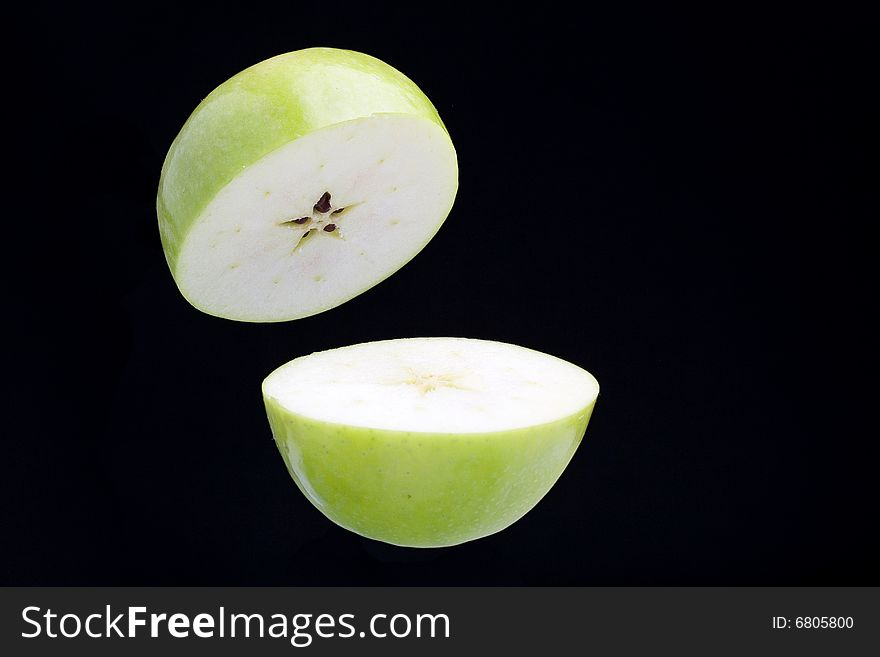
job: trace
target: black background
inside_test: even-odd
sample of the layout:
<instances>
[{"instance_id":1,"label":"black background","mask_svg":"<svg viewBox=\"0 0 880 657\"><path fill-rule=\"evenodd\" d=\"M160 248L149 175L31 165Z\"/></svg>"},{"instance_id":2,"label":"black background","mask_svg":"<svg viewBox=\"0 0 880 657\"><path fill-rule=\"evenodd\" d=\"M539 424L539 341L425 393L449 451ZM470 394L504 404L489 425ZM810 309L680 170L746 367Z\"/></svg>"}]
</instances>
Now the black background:
<instances>
[{"instance_id":1,"label":"black background","mask_svg":"<svg viewBox=\"0 0 880 657\"><path fill-rule=\"evenodd\" d=\"M877 76L866 72L872 48L858 16L646 12L617 15L547 3L532 10L462 8L394 9L380 4L240 4L205 8L65 9L38 4L6 27L24 42L7 66L5 104L22 119L7 125L8 162L22 162L9 179L7 226L26 228L26 238L7 237L12 340L7 341L8 431L4 431L0 584L280 585L319 584L877 584L875 428L867 422L877 391L868 367L875 351L867 318L877 294L867 281L875 243L868 241L867 95ZM212 88L245 67L278 53L316 45L350 48L380 57L413 78L435 103L457 146L461 174L458 201L442 230L423 252L395 276L336 310L296 322L267 325L234 323L198 313L181 298L165 265L155 220L155 192L165 152L189 113ZM312 351L375 339L431 335L467 336L513 342L558 355L594 372L603 390L584 442L560 481L532 513L500 534L459 547L424 551L391 548L348 533L326 520L295 490L271 439L258 388L263 377L282 362Z\"/></svg>"}]
</instances>

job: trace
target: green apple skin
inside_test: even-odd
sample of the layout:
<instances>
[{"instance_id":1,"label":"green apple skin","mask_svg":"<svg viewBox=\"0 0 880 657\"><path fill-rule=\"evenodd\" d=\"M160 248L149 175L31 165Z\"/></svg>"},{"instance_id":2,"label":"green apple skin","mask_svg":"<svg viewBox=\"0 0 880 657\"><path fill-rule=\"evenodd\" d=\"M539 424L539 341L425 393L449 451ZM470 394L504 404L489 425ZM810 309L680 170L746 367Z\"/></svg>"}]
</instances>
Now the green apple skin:
<instances>
[{"instance_id":1,"label":"green apple skin","mask_svg":"<svg viewBox=\"0 0 880 657\"><path fill-rule=\"evenodd\" d=\"M532 509L555 483L571 459L584 434L595 402L568 418L529 428L478 434L454 434L414 433L346 426L316 420L292 413L270 398L264 397L273 436L290 473L303 494L334 523L369 538L405 547L446 547L484 537L506 528Z\"/></svg>"},{"instance_id":2,"label":"green apple skin","mask_svg":"<svg viewBox=\"0 0 880 657\"><path fill-rule=\"evenodd\" d=\"M162 244L168 264L174 277L181 244L200 213L220 190L245 168L286 143L325 127L379 113L393 113L415 115L432 121L445 128L432 103L410 79L386 63L362 53L330 48L312 48L279 55L252 66L220 85L199 104L171 145L162 169L157 200L157 208Z\"/></svg>"}]
</instances>

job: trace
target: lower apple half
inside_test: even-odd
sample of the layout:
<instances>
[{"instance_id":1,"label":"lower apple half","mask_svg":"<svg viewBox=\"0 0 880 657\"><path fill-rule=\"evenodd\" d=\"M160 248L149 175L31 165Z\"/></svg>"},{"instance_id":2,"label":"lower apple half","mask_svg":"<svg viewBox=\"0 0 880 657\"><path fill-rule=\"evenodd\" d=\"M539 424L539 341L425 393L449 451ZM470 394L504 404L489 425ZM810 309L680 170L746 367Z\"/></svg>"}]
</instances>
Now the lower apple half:
<instances>
[{"instance_id":1,"label":"lower apple half","mask_svg":"<svg viewBox=\"0 0 880 657\"><path fill-rule=\"evenodd\" d=\"M272 373L263 383L263 394L271 429L284 462L300 490L328 519L358 534L395 545L413 547L444 547L477 539L505 529L532 509L556 482L572 458L585 433L598 392L598 385L590 373L561 359L513 345L460 338L416 338L354 345L298 358Z\"/></svg>"}]
</instances>

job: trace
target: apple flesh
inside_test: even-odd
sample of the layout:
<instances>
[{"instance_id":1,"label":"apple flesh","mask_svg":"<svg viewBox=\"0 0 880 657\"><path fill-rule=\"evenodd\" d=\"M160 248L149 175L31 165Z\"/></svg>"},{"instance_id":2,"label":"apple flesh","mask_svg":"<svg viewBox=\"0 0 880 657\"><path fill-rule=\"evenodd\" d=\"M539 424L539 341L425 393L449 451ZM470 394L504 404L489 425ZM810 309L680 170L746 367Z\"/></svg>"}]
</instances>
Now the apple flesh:
<instances>
[{"instance_id":1,"label":"apple flesh","mask_svg":"<svg viewBox=\"0 0 880 657\"><path fill-rule=\"evenodd\" d=\"M401 546L434 547L454 545L496 533L525 515L555 483L572 457L585 432L600 387L593 376L581 368L552 356L505 343L456 338L420 338L373 342L321 352L293 360L270 374L263 383L263 395L274 439L294 481L307 498L332 521L363 536Z\"/></svg>"},{"instance_id":2,"label":"apple flesh","mask_svg":"<svg viewBox=\"0 0 880 657\"><path fill-rule=\"evenodd\" d=\"M167 262L182 294L192 305L209 314L242 321L265 322L291 320L319 313L349 300L394 273L420 251L434 235L450 212L457 189L457 159L451 140L433 105L414 83L392 67L363 53L325 48L314 48L280 55L247 69L216 88L194 111L171 146L162 169L157 202L160 231Z\"/></svg>"}]
</instances>

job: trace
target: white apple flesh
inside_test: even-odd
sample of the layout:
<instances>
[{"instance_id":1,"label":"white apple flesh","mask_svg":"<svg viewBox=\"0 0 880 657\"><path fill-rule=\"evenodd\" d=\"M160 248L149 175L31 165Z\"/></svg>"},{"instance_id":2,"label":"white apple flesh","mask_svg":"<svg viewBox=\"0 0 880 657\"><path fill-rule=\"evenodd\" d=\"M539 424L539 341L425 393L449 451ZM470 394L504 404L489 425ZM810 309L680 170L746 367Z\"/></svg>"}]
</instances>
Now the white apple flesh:
<instances>
[{"instance_id":1,"label":"white apple flesh","mask_svg":"<svg viewBox=\"0 0 880 657\"><path fill-rule=\"evenodd\" d=\"M196 307L211 315L252 322L284 321L313 315L341 304L390 276L423 248L449 214L457 189L457 159L450 138L431 103L410 80L385 63L363 54L318 47L282 55L245 70L216 89L198 107L172 145L163 168L157 205L165 255L181 293Z\"/></svg>"},{"instance_id":2,"label":"white apple flesh","mask_svg":"<svg viewBox=\"0 0 880 657\"><path fill-rule=\"evenodd\" d=\"M504 343L455 338L421 338L374 342L322 352L295 359L272 373L263 383L263 394L274 438L294 480L307 498L333 522L364 536L402 546L433 547L453 545L495 533L519 519L543 497L565 469L583 436L600 388L594 377L580 367L546 354Z\"/></svg>"}]
</instances>

